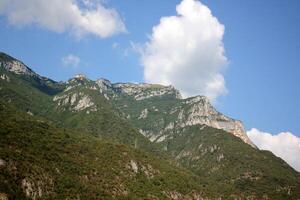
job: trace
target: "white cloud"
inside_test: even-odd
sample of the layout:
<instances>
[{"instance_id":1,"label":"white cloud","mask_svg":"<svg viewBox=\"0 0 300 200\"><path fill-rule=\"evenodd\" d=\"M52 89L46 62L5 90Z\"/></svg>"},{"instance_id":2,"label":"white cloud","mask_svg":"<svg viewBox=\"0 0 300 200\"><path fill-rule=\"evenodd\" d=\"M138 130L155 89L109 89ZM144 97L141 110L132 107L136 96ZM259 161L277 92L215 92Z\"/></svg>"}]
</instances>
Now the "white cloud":
<instances>
[{"instance_id":1,"label":"white cloud","mask_svg":"<svg viewBox=\"0 0 300 200\"><path fill-rule=\"evenodd\" d=\"M225 81L222 73L227 63L227 59L224 54L223 38L224 30L224 26L220 24L217 18L213 16L209 8L196 0L183 0L176 8L177 16L162 17L159 24L153 27L152 34L148 42L144 46L142 53L142 64L144 67L144 78L146 82L166 84L167 85L171 84L180 90L185 97L202 94L208 96L212 101L219 96L226 93Z\"/></svg>"},{"instance_id":2,"label":"white cloud","mask_svg":"<svg viewBox=\"0 0 300 200\"><path fill-rule=\"evenodd\" d=\"M92 4L90 0L83 0L83 8L79 6L78 2L74 0L0 0L0 14L5 15L11 25L22 26L34 24L52 31L61 33L67 31L80 37L86 34L93 34L102 38L106 38L118 33L126 32L125 26L121 18L116 10L104 7L100 2L96 1Z\"/></svg>"},{"instance_id":3,"label":"white cloud","mask_svg":"<svg viewBox=\"0 0 300 200\"><path fill-rule=\"evenodd\" d=\"M62 62L63 66L70 67L74 67L74 68L78 67L78 66L80 63L80 59L79 57L72 54L70 54L62 58Z\"/></svg>"},{"instance_id":4,"label":"white cloud","mask_svg":"<svg viewBox=\"0 0 300 200\"><path fill-rule=\"evenodd\" d=\"M295 169L300 172L300 138L296 136L289 132L283 132L276 135L273 135L269 133L262 132L254 128L247 132L248 136L258 148L264 150L268 150L272 152L277 156L282 158L284 160Z\"/></svg>"}]
</instances>

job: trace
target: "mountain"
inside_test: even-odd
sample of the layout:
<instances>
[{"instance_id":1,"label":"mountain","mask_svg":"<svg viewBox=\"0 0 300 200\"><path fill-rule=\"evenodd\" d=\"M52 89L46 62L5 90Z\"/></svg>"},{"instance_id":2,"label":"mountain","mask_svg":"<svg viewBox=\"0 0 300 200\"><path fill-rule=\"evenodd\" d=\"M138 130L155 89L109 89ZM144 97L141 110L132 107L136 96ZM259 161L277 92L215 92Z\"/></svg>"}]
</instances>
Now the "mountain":
<instances>
[{"instance_id":1,"label":"mountain","mask_svg":"<svg viewBox=\"0 0 300 200\"><path fill-rule=\"evenodd\" d=\"M204 124L215 128L222 129L238 137L248 144L255 147L246 134L243 126L241 122L230 118L220 113L211 105L206 97L202 96L198 96L186 99L182 99L180 93L172 86L165 86L154 84L143 84L121 83L112 84L109 80L101 79L94 82L88 79L83 75L77 75L66 83L67 89L62 93L54 97L54 101L58 102L58 106L71 106L74 112L88 108L92 112L97 110L88 95L83 97L81 101L75 106L76 98L81 93L72 93L72 88L84 87L85 89L94 90L101 93L108 101L112 101L121 112L126 115L125 117L135 124L142 134L147 137L151 141L160 142L170 135L168 131L193 125L200 125ZM153 117L154 118L149 120L158 121L155 123L144 123ZM145 128L144 124L148 124Z\"/></svg>"},{"instance_id":2,"label":"mountain","mask_svg":"<svg viewBox=\"0 0 300 200\"><path fill-rule=\"evenodd\" d=\"M0 199L145 199L300 199L300 174L279 158L267 151L259 151L245 133L242 122L230 118L217 111L203 95L184 99L174 87L151 84L113 83L103 78L93 81L82 75L78 75L65 82L57 82L37 74L22 62L1 52L0 57L0 142Z\"/></svg>"},{"instance_id":3,"label":"mountain","mask_svg":"<svg viewBox=\"0 0 300 200\"><path fill-rule=\"evenodd\" d=\"M92 135L65 129L60 129L37 117L31 116L26 113L18 112L15 108L8 104L0 102L1 121L0 140L1 144L0 149L0 197L5 195L10 199L55 199L138 199L142 198L151 199L168 199L167 197L174 194L193 199L200 197L204 197L194 175L187 171L171 165L167 162L159 159L148 153L140 151L132 147L116 143L105 141Z\"/></svg>"}]
</instances>

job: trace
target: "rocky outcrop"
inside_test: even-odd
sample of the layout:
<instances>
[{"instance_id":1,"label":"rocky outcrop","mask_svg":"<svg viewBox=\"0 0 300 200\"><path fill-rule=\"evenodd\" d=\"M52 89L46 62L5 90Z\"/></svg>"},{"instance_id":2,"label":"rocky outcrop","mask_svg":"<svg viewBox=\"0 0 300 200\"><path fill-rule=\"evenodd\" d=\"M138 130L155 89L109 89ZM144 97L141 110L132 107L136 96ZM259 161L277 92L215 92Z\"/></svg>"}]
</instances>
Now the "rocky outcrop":
<instances>
[{"instance_id":1,"label":"rocky outcrop","mask_svg":"<svg viewBox=\"0 0 300 200\"><path fill-rule=\"evenodd\" d=\"M246 134L244 127L241 121L232 119L219 112L212 106L207 97L203 96L198 96L182 99L179 91L172 86L164 86L156 84L151 84L117 83L113 84L109 80L101 78L96 81L92 81L88 79L83 75L76 75L74 78L69 80L66 85L65 93L55 96L53 100L57 102L59 106L71 104L71 110L78 112L92 107L92 111L96 111L97 109L92 99L87 95L76 92L76 87L80 87L97 91L107 100L113 102L119 102L119 109L123 111L125 116L135 124L138 124L137 128L139 128L140 132L152 142L162 142L167 138L169 133L177 129L195 125L205 125L226 131L239 138L251 146L255 147ZM138 120L146 120L145 123L148 123L147 128L136 122ZM161 99L165 105L166 101L170 101L169 106L161 107ZM130 103L132 107L128 107L127 100L136 102L134 104ZM151 119L151 113L155 113L156 119ZM131 111L138 110L136 114ZM156 116L161 116L158 120ZM149 103L145 104L146 100ZM69 91L74 90L73 93Z\"/></svg>"},{"instance_id":2,"label":"rocky outcrop","mask_svg":"<svg viewBox=\"0 0 300 200\"><path fill-rule=\"evenodd\" d=\"M57 82L45 77L43 77L36 73L22 62L10 56L0 52L0 67L11 73L19 75L29 76L34 78L35 80L36 81L44 87L48 85L56 84ZM10 78L8 75L2 74L4 75L1 75L0 79L10 82ZM62 83L57 83L60 84Z\"/></svg>"},{"instance_id":3,"label":"rocky outcrop","mask_svg":"<svg viewBox=\"0 0 300 200\"><path fill-rule=\"evenodd\" d=\"M143 119L147 118L148 114L148 109L147 108L143 110L142 111L138 119Z\"/></svg>"},{"instance_id":4,"label":"rocky outcrop","mask_svg":"<svg viewBox=\"0 0 300 200\"><path fill-rule=\"evenodd\" d=\"M35 184L26 179L23 179L21 185L22 188L27 197L29 197L34 200L38 198L41 198L42 196L42 190L39 184L36 187Z\"/></svg>"},{"instance_id":5,"label":"rocky outcrop","mask_svg":"<svg viewBox=\"0 0 300 200\"><path fill-rule=\"evenodd\" d=\"M127 83L116 83L118 84L113 84L113 87L115 91L119 91L121 93L126 94L133 97L134 99L138 101L154 97L157 97L165 95L171 95L180 100L181 96L178 90L177 90L172 86L164 86L156 84L147 84L143 83L139 84Z\"/></svg>"},{"instance_id":6,"label":"rocky outcrop","mask_svg":"<svg viewBox=\"0 0 300 200\"><path fill-rule=\"evenodd\" d=\"M26 65L19 61L14 59L10 59L12 60L5 60L0 61L0 66L1 66L8 71L12 72L16 74L28 75L33 76L37 76L36 72L35 74L30 68L29 69Z\"/></svg>"},{"instance_id":7,"label":"rocky outcrop","mask_svg":"<svg viewBox=\"0 0 300 200\"><path fill-rule=\"evenodd\" d=\"M179 95L168 100L170 103L166 106L162 106L162 104L166 104L165 101L146 99L153 96L147 96L147 93L143 94L142 85L140 89L134 88L133 90L132 88L123 90L126 94L131 95L136 101L130 110L135 110L137 106L142 108L141 109L136 117L137 118L131 117L131 121L137 125L140 131L140 133L147 137L151 142L162 142L178 129L196 125L204 125L215 128L224 130L234 135L253 147L256 147L250 140L245 132L244 127L241 121L232 119L217 111L211 104L208 98L204 96L197 96L185 99L181 99ZM136 99L136 95L139 90L141 96L148 97L143 99L148 101L145 103L140 99ZM137 120L144 120L143 123L136 123ZM149 121L153 124L143 125L149 123ZM129 109L122 109L126 112ZM131 115L132 117L132 113L125 113ZM150 88L152 87L148 86L146 87Z\"/></svg>"},{"instance_id":8,"label":"rocky outcrop","mask_svg":"<svg viewBox=\"0 0 300 200\"><path fill-rule=\"evenodd\" d=\"M10 82L10 80L9 76L5 75L7 74L2 74L1 76L0 74L0 79L4 80L8 82Z\"/></svg>"},{"instance_id":9,"label":"rocky outcrop","mask_svg":"<svg viewBox=\"0 0 300 200\"><path fill-rule=\"evenodd\" d=\"M82 81L86 79L87 79L85 75L83 74L78 74L74 76L74 80L75 79Z\"/></svg>"},{"instance_id":10,"label":"rocky outcrop","mask_svg":"<svg viewBox=\"0 0 300 200\"><path fill-rule=\"evenodd\" d=\"M128 169L132 172L134 176L140 172L144 174L148 179L152 179L153 178L157 175L160 174L160 171L156 169L155 169L149 164L143 164L139 163L139 165L135 160L131 160L129 164L127 165L127 169Z\"/></svg>"},{"instance_id":11,"label":"rocky outcrop","mask_svg":"<svg viewBox=\"0 0 300 200\"><path fill-rule=\"evenodd\" d=\"M94 104L89 96L86 95L84 96L80 99L79 100L77 104L74 108L75 111L80 111L90 107L94 106Z\"/></svg>"},{"instance_id":12,"label":"rocky outcrop","mask_svg":"<svg viewBox=\"0 0 300 200\"><path fill-rule=\"evenodd\" d=\"M71 93L67 94L54 96L53 101L56 102L57 102L57 106L60 107L68 108L71 110L76 112L84 110L88 108L91 108L90 111L97 111L97 109L94 102L92 100L90 96L85 94L82 92L74 92L76 93Z\"/></svg>"},{"instance_id":13,"label":"rocky outcrop","mask_svg":"<svg viewBox=\"0 0 300 200\"><path fill-rule=\"evenodd\" d=\"M53 192L54 186L54 184L53 179L45 176L41 176L43 177L36 177L34 178L38 180L35 180L29 177L22 179L21 183L21 187L25 195L29 198L34 200L37 199L41 199L46 197Z\"/></svg>"},{"instance_id":14,"label":"rocky outcrop","mask_svg":"<svg viewBox=\"0 0 300 200\"><path fill-rule=\"evenodd\" d=\"M131 169L132 169L134 173L138 173L138 167L137 163L133 160L131 160L130 163Z\"/></svg>"},{"instance_id":15,"label":"rocky outcrop","mask_svg":"<svg viewBox=\"0 0 300 200\"><path fill-rule=\"evenodd\" d=\"M186 99L182 103L182 105L178 108L180 111L178 117L178 122L180 127L184 127L194 125L205 125L219 129L221 129L233 134L241 139L246 143L254 147L255 146L248 137L244 129L244 127L241 121L232 119L224 115L216 110L210 103L207 97L203 96L198 96Z\"/></svg>"}]
</instances>

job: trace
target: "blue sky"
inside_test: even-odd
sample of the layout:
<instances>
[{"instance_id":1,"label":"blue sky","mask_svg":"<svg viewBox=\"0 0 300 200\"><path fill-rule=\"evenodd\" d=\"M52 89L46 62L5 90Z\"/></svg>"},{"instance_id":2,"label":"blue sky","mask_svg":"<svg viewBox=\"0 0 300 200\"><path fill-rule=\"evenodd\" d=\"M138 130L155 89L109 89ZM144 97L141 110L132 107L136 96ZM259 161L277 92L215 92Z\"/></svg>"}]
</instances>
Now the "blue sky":
<instances>
[{"instance_id":1,"label":"blue sky","mask_svg":"<svg viewBox=\"0 0 300 200\"><path fill-rule=\"evenodd\" d=\"M247 1L229 0L201 0L212 12L212 13L225 28L225 33L222 39L228 61L227 67L222 73L226 82L227 94L218 96L215 105L221 111L232 117L243 121L247 129L256 128L274 134L285 131L289 131L300 137L300 109L299 105L300 99L300 61L299 57L300 47L300 2L296 0L285 1L281 0L268 0L264 1L258 0ZM37 24L29 24L22 26L10 23L8 19L8 14L1 11L1 0L0 4L0 50L20 59L38 73L58 81L67 79L78 73L83 73L92 79L103 77L107 78L114 82L144 82L144 68L141 62L141 55L132 47L138 44L145 44L151 36L153 27L158 25L162 16L176 16L176 7L181 0L153 1L129 0L125 1L115 0L108 0L104 6L108 8L114 8L119 14L126 27L126 32L117 34L110 37L102 38L95 34L85 34L77 36L68 31L55 31ZM73 55L81 58L77 66L65 66L61 60L68 55ZM29 2L34 2L34 0L25 0Z\"/></svg>"}]
</instances>

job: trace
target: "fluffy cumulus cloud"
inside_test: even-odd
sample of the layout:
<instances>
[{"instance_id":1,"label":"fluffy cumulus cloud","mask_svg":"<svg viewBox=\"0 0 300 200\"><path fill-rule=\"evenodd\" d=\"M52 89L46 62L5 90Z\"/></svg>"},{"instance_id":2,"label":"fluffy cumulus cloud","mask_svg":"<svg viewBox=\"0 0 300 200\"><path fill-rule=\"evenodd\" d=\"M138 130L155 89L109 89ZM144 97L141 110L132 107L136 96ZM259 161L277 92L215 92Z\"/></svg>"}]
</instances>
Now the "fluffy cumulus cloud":
<instances>
[{"instance_id":1,"label":"fluffy cumulus cloud","mask_svg":"<svg viewBox=\"0 0 300 200\"><path fill-rule=\"evenodd\" d=\"M269 133L262 132L254 128L247 132L248 136L258 148L264 150L268 150L272 152L277 156L280 157L293 167L295 169L300 172L300 138L296 136L289 132L283 132L276 135L273 135Z\"/></svg>"},{"instance_id":2,"label":"fluffy cumulus cloud","mask_svg":"<svg viewBox=\"0 0 300 200\"><path fill-rule=\"evenodd\" d=\"M62 58L62 62L63 66L68 67L74 67L74 68L78 67L78 66L80 63L80 59L79 57L72 54L70 54Z\"/></svg>"},{"instance_id":3,"label":"fluffy cumulus cloud","mask_svg":"<svg viewBox=\"0 0 300 200\"><path fill-rule=\"evenodd\" d=\"M73 0L0 0L0 14L5 15L11 25L22 26L34 24L52 31L61 33L67 31L80 37L86 34L93 34L102 38L105 38L121 32L125 32L126 30L125 26L120 16L116 10L107 8L100 2L87 0L80 1L81 3L79 7L79 1Z\"/></svg>"},{"instance_id":4,"label":"fluffy cumulus cloud","mask_svg":"<svg viewBox=\"0 0 300 200\"><path fill-rule=\"evenodd\" d=\"M144 78L146 82L166 84L167 85L171 84L180 90L185 97L199 94L208 96L212 101L226 92L225 81L222 73L227 63L227 59L224 54L223 38L224 32L224 26L219 22L217 18L213 16L209 8L197 0L184 0L176 7L177 15L175 16L162 17L159 24L153 27L152 34L149 40L144 46L142 52L142 64L144 67Z\"/></svg>"}]
</instances>

